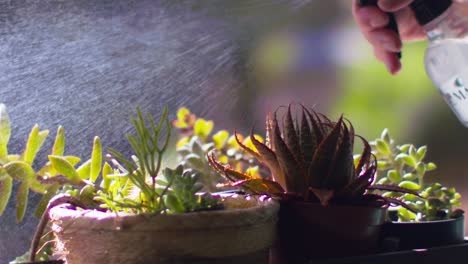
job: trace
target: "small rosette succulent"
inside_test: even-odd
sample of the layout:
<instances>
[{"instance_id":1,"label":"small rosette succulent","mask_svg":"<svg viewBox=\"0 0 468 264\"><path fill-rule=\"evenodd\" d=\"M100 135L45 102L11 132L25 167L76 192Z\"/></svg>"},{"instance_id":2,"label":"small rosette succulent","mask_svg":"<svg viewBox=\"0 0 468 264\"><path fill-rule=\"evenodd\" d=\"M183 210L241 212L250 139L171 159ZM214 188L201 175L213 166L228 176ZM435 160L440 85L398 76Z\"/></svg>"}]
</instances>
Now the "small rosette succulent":
<instances>
[{"instance_id":1,"label":"small rosette succulent","mask_svg":"<svg viewBox=\"0 0 468 264\"><path fill-rule=\"evenodd\" d=\"M290 104L282 120L281 127L276 114L268 114L266 125L267 136L265 144L259 141L252 133L250 137L254 147L247 147L239 141L239 145L259 161L269 168L272 178L265 178L252 177L248 174L233 169L228 165L224 165L217 161L213 153L209 158L210 164L220 173L230 180L233 186L242 187L256 194L265 194L282 199L293 197L310 202L319 202L325 206L331 203L370 203L383 204L394 203L408 207L400 201L391 197L384 197L371 193L377 189L388 190L394 192L411 193L417 195L417 193L397 186L373 184L377 168L377 162L371 151L369 143L363 138L355 134L352 124L342 116L335 123L324 115L316 112L301 105L299 114L302 118L293 118ZM364 146L360 159L355 163L353 159L354 141L356 137L362 140Z\"/></svg>"}]
</instances>

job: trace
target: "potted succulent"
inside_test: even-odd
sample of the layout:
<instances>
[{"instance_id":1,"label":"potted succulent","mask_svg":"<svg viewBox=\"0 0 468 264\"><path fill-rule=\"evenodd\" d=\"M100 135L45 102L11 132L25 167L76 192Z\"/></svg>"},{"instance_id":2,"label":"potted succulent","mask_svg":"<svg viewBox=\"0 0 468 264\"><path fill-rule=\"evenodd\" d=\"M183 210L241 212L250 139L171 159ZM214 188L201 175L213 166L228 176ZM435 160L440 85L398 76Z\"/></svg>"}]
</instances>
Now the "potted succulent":
<instances>
[{"instance_id":1,"label":"potted succulent","mask_svg":"<svg viewBox=\"0 0 468 264\"><path fill-rule=\"evenodd\" d=\"M412 144L397 144L391 137L386 128L379 137L371 143L373 153L378 159L378 184L392 184L419 192L419 196L389 192L382 193L383 196L397 196L416 212L410 211L402 207L396 207L389 210L389 218L392 222L385 225L385 236L398 239L399 249L427 248L460 243L464 242L464 212L457 208L461 206L460 200L461 196L455 189L443 186L439 183L428 183L426 173L436 169L436 165L431 162L425 162L427 146L417 147Z\"/></svg>"},{"instance_id":2,"label":"potted succulent","mask_svg":"<svg viewBox=\"0 0 468 264\"><path fill-rule=\"evenodd\" d=\"M79 166L79 158L63 155L64 141L63 129L59 129L49 162L36 172L32 168L32 161L28 155L13 156L4 154L0 169L2 173L2 188L10 190L3 182L11 183L13 178L27 182L27 187L45 194L39 213L44 212L33 240L29 257L30 261L37 260L36 256L49 255L38 249L38 244L42 244L41 249L49 248L50 243L44 241L43 228L51 228L55 237L55 247L52 254L71 263L147 263L151 262L166 263L239 263L268 263L268 250L274 239L278 207L277 203L270 198L238 195L217 195L203 192L200 173L180 165L173 169L163 167L162 161L171 141L171 126L166 108L159 122L155 123L150 115L144 116L139 110L137 117L132 119L137 134L127 136L135 155L129 160L117 151L110 149L111 154L105 162L99 137L95 139L91 158ZM0 139L8 138L10 133L9 123L4 106L1 110ZM35 149L45 140L45 136L31 136L27 144ZM18 220L24 210L23 200L18 200ZM0 142L3 151L7 148L8 139ZM2 193L2 205L11 192ZM16 169L9 160L22 162ZM31 162L24 166L23 157Z\"/></svg>"},{"instance_id":3,"label":"potted succulent","mask_svg":"<svg viewBox=\"0 0 468 264\"><path fill-rule=\"evenodd\" d=\"M267 140L265 144L257 140L253 133L250 137L255 149L238 142L245 150L269 168L271 173L268 178L259 178L237 171L230 166L217 161L215 154L210 156L210 162L220 173L233 182L233 186L239 186L256 194L265 194L280 200L279 240L273 252L273 263L301 263L311 258L336 257L371 253L376 251L385 219L387 208L390 203L395 203L407 208L412 209L393 197L385 197L372 193L373 190L380 189L396 192L417 194L412 191L393 185L373 185L377 164L371 153L371 148L367 141L354 134L353 125L342 117L335 123L325 116L300 105L300 118L294 118L289 105L281 128L276 114L267 116ZM355 165L353 161L354 137L360 138L365 146L359 160Z\"/></svg>"}]
</instances>

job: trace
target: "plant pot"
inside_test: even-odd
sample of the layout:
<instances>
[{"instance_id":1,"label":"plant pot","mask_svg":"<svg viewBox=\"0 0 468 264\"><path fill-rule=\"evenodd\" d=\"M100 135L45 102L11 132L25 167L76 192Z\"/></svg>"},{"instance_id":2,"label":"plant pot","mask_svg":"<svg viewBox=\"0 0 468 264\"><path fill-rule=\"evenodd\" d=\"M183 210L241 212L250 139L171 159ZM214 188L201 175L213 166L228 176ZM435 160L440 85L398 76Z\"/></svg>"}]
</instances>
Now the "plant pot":
<instances>
[{"instance_id":1,"label":"plant pot","mask_svg":"<svg viewBox=\"0 0 468 264\"><path fill-rule=\"evenodd\" d=\"M57 239L57 252L63 252L68 264L99 263L268 263L268 248L274 243L279 205L271 199L253 199L254 207L243 209L228 209L216 211L206 211L182 214L160 215L131 215L107 213L88 210L71 210L61 206L51 209L50 216L53 230Z\"/></svg>"},{"instance_id":2,"label":"plant pot","mask_svg":"<svg viewBox=\"0 0 468 264\"><path fill-rule=\"evenodd\" d=\"M66 263L62 260L50 260L48 261L43 261L27 262L23 262L17 264L62 264Z\"/></svg>"},{"instance_id":3,"label":"plant pot","mask_svg":"<svg viewBox=\"0 0 468 264\"><path fill-rule=\"evenodd\" d=\"M325 207L317 203L309 203L296 201L281 202L279 226L279 238L272 251L272 259L271 263L304 263L306 260L330 257L339 257L374 253L377 249L382 227L385 221L387 207L361 206L330 205Z\"/></svg>"},{"instance_id":4,"label":"plant pot","mask_svg":"<svg viewBox=\"0 0 468 264\"><path fill-rule=\"evenodd\" d=\"M455 219L442 220L438 221L416 222L391 222L384 225L384 236L387 238L394 238L398 243L398 250L421 249L463 243L464 241L464 215Z\"/></svg>"}]
</instances>

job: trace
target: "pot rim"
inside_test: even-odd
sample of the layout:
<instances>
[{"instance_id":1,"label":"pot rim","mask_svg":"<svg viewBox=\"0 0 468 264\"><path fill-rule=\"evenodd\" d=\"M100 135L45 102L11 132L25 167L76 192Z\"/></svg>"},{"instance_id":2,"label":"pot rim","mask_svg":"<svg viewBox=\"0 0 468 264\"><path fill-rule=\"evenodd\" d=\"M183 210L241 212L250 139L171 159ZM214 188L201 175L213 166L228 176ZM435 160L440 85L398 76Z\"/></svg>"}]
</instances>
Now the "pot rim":
<instances>
[{"instance_id":1,"label":"pot rim","mask_svg":"<svg viewBox=\"0 0 468 264\"><path fill-rule=\"evenodd\" d=\"M418 222L402 222L394 221L388 222L395 225L417 225L415 224L422 225L433 225L441 223L446 223L460 221L464 221L464 216L460 216L460 217L441 220L422 221Z\"/></svg>"},{"instance_id":2,"label":"pot rim","mask_svg":"<svg viewBox=\"0 0 468 264\"><path fill-rule=\"evenodd\" d=\"M205 211L177 214L137 214L123 213L105 212L87 209L83 210L69 209L62 205L52 208L49 213L50 220L54 223L65 226L73 227L73 229L86 228L93 226L93 229L106 230L122 230L131 227L134 231L158 230L205 229L260 225L266 222L277 221L279 208L279 204L273 199L266 197L262 199L254 197L257 201L257 205L249 208L230 208L222 210ZM245 196L237 196L242 198Z\"/></svg>"}]
</instances>

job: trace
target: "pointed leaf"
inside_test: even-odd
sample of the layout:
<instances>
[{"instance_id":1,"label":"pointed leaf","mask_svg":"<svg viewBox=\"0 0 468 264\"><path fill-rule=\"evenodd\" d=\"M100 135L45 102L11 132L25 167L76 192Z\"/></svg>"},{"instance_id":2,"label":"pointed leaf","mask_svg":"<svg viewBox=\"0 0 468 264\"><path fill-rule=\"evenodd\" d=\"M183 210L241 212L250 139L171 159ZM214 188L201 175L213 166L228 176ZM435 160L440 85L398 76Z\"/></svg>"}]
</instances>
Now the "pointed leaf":
<instances>
[{"instance_id":1,"label":"pointed leaf","mask_svg":"<svg viewBox=\"0 0 468 264\"><path fill-rule=\"evenodd\" d=\"M101 142L99 137L95 137L94 140L92 154L91 160L90 177L90 181L94 183L97 179L101 171L102 165L102 147Z\"/></svg>"},{"instance_id":2,"label":"pointed leaf","mask_svg":"<svg viewBox=\"0 0 468 264\"><path fill-rule=\"evenodd\" d=\"M242 141L242 137L235 131L234 133L234 137L237 144L244 150L251 155L257 159L261 160L262 157L261 156L258 152L252 149L245 145L244 144ZM253 144L255 145L254 140L257 141L254 137L253 139L251 139ZM259 152L258 148L257 149Z\"/></svg>"},{"instance_id":3,"label":"pointed leaf","mask_svg":"<svg viewBox=\"0 0 468 264\"><path fill-rule=\"evenodd\" d=\"M266 119L266 146L271 149L274 150L273 137L273 129L272 124L273 122L271 117L271 113L268 113Z\"/></svg>"},{"instance_id":4,"label":"pointed leaf","mask_svg":"<svg viewBox=\"0 0 468 264\"><path fill-rule=\"evenodd\" d=\"M24 181L20 185L17 192L16 200L16 219L17 223L21 223L24 217L27 207L29 192L29 186L28 182Z\"/></svg>"},{"instance_id":5,"label":"pointed leaf","mask_svg":"<svg viewBox=\"0 0 468 264\"><path fill-rule=\"evenodd\" d=\"M109 176L110 175L113 173L112 167L106 162L105 161L103 168L102 174L103 178L101 185L101 189L102 188L107 191L108 190L112 180Z\"/></svg>"},{"instance_id":6,"label":"pointed leaf","mask_svg":"<svg viewBox=\"0 0 468 264\"><path fill-rule=\"evenodd\" d=\"M13 184L13 179L10 177L6 177L4 180L0 181L0 216L2 215L9 201L11 195ZM1 108L1 104L0 106Z\"/></svg>"},{"instance_id":7,"label":"pointed leaf","mask_svg":"<svg viewBox=\"0 0 468 264\"><path fill-rule=\"evenodd\" d=\"M287 113L285 118L283 132L284 136L284 140L288 148L291 152L295 159L298 163L302 163L302 160L301 149L299 145L299 139L298 134L296 131L293 120L291 110L291 105L289 105Z\"/></svg>"},{"instance_id":8,"label":"pointed leaf","mask_svg":"<svg viewBox=\"0 0 468 264\"><path fill-rule=\"evenodd\" d=\"M252 132L251 134L251 138L252 142L258 151L260 155L257 159L261 162L263 163L269 168L272 175L273 179L277 182L282 186L286 186L286 181L284 173L281 168L276 155L269 147L257 140L253 134Z\"/></svg>"},{"instance_id":9,"label":"pointed leaf","mask_svg":"<svg viewBox=\"0 0 468 264\"><path fill-rule=\"evenodd\" d=\"M65 155L64 154L65 142L64 128L61 126L59 126L57 132L54 144L52 150L52 155L61 156Z\"/></svg>"},{"instance_id":10,"label":"pointed leaf","mask_svg":"<svg viewBox=\"0 0 468 264\"><path fill-rule=\"evenodd\" d=\"M81 181L80 177L78 173L70 162L65 159L64 157L49 155L49 159L52 164L53 167L61 174L67 178L71 181L75 183L79 183Z\"/></svg>"},{"instance_id":11,"label":"pointed leaf","mask_svg":"<svg viewBox=\"0 0 468 264\"><path fill-rule=\"evenodd\" d=\"M281 196L284 192L283 188L276 182L263 179L248 179L250 180L245 180L236 182L231 186L236 187L242 187L247 189L258 195L263 195L265 194L271 196Z\"/></svg>"},{"instance_id":12,"label":"pointed leaf","mask_svg":"<svg viewBox=\"0 0 468 264\"><path fill-rule=\"evenodd\" d=\"M378 139L378 140L375 141L376 147L378 152L379 152L386 156L391 154L391 150L389 144L388 144L383 140Z\"/></svg>"},{"instance_id":13,"label":"pointed leaf","mask_svg":"<svg viewBox=\"0 0 468 264\"><path fill-rule=\"evenodd\" d=\"M225 146L229 137L229 133L225 130L220 130L222 131L219 131L215 134L213 136L213 141L215 145L216 149L220 150L221 149Z\"/></svg>"},{"instance_id":14,"label":"pointed leaf","mask_svg":"<svg viewBox=\"0 0 468 264\"><path fill-rule=\"evenodd\" d=\"M37 153L40 149L49 133L49 130L39 131L39 126L36 124L31 131L29 136L23 156L24 161L28 163L28 164L32 164L35 158Z\"/></svg>"},{"instance_id":15,"label":"pointed leaf","mask_svg":"<svg viewBox=\"0 0 468 264\"><path fill-rule=\"evenodd\" d=\"M276 116L275 116L273 120L272 127L272 134L275 152L278 162L285 177L285 181L286 183L285 187L288 192L303 193L307 191L305 179L305 175L302 173L300 164L296 161L293 155L281 137L281 133Z\"/></svg>"},{"instance_id":16,"label":"pointed leaf","mask_svg":"<svg viewBox=\"0 0 468 264\"><path fill-rule=\"evenodd\" d=\"M372 154L371 146L369 144L363 137L359 136L358 137L360 138L364 145L364 147L363 151L361 155L361 158L356 168L356 174L360 174L364 167L368 165L370 161Z\"/></svg>"},{"instance_id":17,"label":"pointed leaf","mask_svg":"<svg viewBox=\"0 0 468 264\"><path fill-rule=\"evenodd\" d=\"M330 174L326 181L325 185L330 188L337 189L341 189L349 183L356 177L355 173L354 164L352 144L352 139L349 132L347 127L343 122L342 137L334 159Z\"/></svg>"},{"instance_id":18,"label":"pointed leaf","mask_svg":"<svg viewBox=\"0 0 468 264\"><path fill-rule=\"evenodd\" d=\"M425 158L427 151L427 146L424 146L420 147L417 151L417 158L420 162L421 161Z\"/></svg>"},{"instance_id":19,"label":"pointed leaf","mask_svg":"<svg viewBox=\"0 0 468 264\"><path fill-rule=\"evenodd\" d=\"M27 163L23 161L13 161L4 165L4 167L8 174L14 179L18 181L26 182L31 180L35 177L35 173L32 167Z\"/></svg>"},{"instance_id":20,"label":"pointed leaf","mask_svg":"<svg viewBox=\"0 0 468 264\"><path fill-rule=\"evenodd\" d=\"M314 155L313 162L309 172L309 186L319 189L333 189L329 186L329 182L328 178L333 167L333 163L340 137L342 123L342 119L341 117L338 123L337 123L323 141L319 143L319 144Z\"/></svg>"},{"instance_id":21,"label":"pointed leaf","mask_svg":"<svg viewBox=\"0 0 468 264\"><path fill-rule=\"evenodd\" d=\"M80 165L76 170L78 174L80 179L88 179L90 178L91 164L91 159L90 159Z\"/></svg>"},{"instance_id":22,"label":"pointed leaf","mask_svg":"<svg viewBox=\"0 0 468 264\"><path fill-rule=\"evenodd\" d=\"M311 122L313 130L313 134L317 143L322 142L325 136L324 134L325 132L322 127L321 125L321 121L316 112L312 110L310 111L305 107L303 107Z\"/></svg>"},{"instance_id":23,"label":"pointed leaf","mask_svg":"<svg viewBox=\"0 0 468 264\"><path fill-rule=\"evenodd\" d=\"M302 112L302 116L300 134L300 140L301 152L303 156L304 167L308 169L312 163L313 156L315 152L316 146L316 142L315 135L313 134L305 113L305 111L303 108Z\"/></svg>"},{"instance_id":24,"label":"pointed leaf","mask_svg":"<svg viewBox=\"0 0 468 264\"><path fill-rule=\"evenodd\" d=\"M0 162L6 162L8 153L8 149L7 147L11 134L11 130L10 119L5 105L4 104L0 104Z\"/></svg>"}]
</instances>

